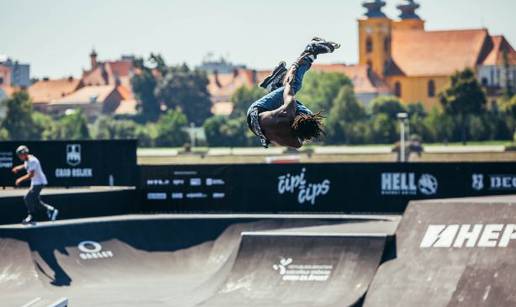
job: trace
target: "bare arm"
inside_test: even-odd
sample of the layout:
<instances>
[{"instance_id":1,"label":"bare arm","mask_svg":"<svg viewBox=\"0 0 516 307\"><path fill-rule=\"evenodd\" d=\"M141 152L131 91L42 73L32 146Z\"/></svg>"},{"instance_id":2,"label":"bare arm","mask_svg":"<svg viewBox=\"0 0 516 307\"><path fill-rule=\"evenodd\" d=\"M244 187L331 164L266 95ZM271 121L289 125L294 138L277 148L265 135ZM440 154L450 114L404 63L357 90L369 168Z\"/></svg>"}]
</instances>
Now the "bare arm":
<instances>
[{"instance_id":1,"label":"bare arm","mask_svg":"<svg viewBox=\"0 0 516 307\"><path fill-rule=\"evenodd\" d=\"M15 166L12 170L13 174L14 172L15 174L24 169L25 165L24 167L24 164L20 164L22 165Z\"/></svg>"},{"instance_id":2,"label":"bare arm","mask_svg":"<svg viewBox=\"0 0 516 307\"><path fill-rule=\"evenodd\" d=\"M295 73L297 68L293 65L288 72L287 72L284 91L283 96L285 109L289 115L294 116L295 116L296 108L296 103L295 94L293 86L293 84L295 77Z\"/></svg>"},{"instance_id":3,"label":"bare arm","mask_svg":"<svg viewBox=\"0 0 516 307\"><path fill-rule=\"evenodd\" d=\"M22 182L29 180L33 177L34 177L34 171L31 171L29 172L23 176L17 179L15 184L17 185L15 186L19 186Z\"/></svg>"}]
</instances>

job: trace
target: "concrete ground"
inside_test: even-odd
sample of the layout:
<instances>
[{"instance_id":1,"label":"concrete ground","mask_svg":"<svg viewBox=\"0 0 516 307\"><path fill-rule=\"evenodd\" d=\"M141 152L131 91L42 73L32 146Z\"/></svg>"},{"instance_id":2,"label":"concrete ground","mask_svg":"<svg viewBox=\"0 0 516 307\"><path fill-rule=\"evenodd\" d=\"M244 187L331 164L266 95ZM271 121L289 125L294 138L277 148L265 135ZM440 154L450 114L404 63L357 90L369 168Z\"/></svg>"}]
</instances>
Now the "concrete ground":
<instances>
[{"instance_id":1,"label":"concrete ground","mask_svg":"<svg viewBox=\"0 0 516 307\"><path fill-rule=\"evenodd\" d=\"M178 149L158 148L144 148L138 149L138 164L225 164L266 163L276 160L281 160L305 163L338 162L396 162L396 154L391 152L392 146L322 146L300 151L289 151L281 147L273 147L269 149L257 148L213 148L187 154L183 153ZM461 162L504 161L516 161L516 151L511 151L502 145L473 145L463 146L459 145L439 146L427 146L421 156L411 154L410 161L415 162Z\"/></svg>"}]
</instances>

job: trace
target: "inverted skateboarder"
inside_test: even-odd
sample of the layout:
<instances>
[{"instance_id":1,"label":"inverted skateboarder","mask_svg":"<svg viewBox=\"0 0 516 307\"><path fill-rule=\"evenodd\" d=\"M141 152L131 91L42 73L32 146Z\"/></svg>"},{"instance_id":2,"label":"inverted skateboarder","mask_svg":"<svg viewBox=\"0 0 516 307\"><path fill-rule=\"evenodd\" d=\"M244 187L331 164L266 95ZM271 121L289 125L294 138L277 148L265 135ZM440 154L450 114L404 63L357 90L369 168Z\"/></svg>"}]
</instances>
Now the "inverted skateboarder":
<instances>
[{"instance_id":1,"label":"inverted skateboarder","mask_svg":"<svg viewBox=\"0 0 516 307\"><path fill-rule=\"evenodd\" d=\"M287 71L285 62L281 62L273 71L259 86L267 89L271 92L250 105L247 114L247 120L250 130L259 137L262 144L266 149L271 142L279 145L299 148L303 145L304 141L316 139L325 134L322 122L323 118L320 112L315 114L295 98L295 94L301 89L303 77L319 54L330 53L339 48L339 44L314 37L306 47L299 58L293 63Z\"/></svg>"},{"instance_id":2,"label":"inverted skateboarder","mask_svg":"<svg viewBox=\"0 0 516 307\"><path fill-rule=\"evenodd\" d=\"M16 174L24 169L28 172L16 180L15 185L18 186L23 182L30 179L31 183L30 189L24 198L24 201L28 211L28 216L21 222L24 224L28 224L33 222L33 217L36 212L45 210L49 219L53 221L56 220L59 211L53 207L43 202L40 197L40 193L44 186L48 184L47 179L41 167L39 160L33 155L29 154L29 148L21 144L16 150L16 154L20 160L24 161L24 163L13 168L12 173Z\"/></svg>"}]
</instances>

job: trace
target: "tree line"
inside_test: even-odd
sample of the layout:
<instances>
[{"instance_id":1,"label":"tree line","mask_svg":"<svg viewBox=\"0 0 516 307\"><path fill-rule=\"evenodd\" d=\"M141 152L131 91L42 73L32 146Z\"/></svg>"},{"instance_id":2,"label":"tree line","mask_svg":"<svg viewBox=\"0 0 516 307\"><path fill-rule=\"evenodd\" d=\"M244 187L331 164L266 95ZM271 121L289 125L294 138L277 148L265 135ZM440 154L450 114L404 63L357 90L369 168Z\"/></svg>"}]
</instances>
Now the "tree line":
<instances>
[{"instance_id":1,"label":"tree line","mask_svg":"<svg viewBox=\"0 0 516 307\"><path fill-rule=\"evenodd\" d=\"M29 95L24 91L17 92L12 97L1 102L6 110L6 116L0 123L0 140L110 139L120 139L137 138L141 147L164 146L183 146L189 140L184 128L192 124L204 127L208 146L259 146L258 140L247 127L246 111L250 104L267 93L257 86L238 88L232 97L233 111L229 116L212 115L210 95L207 89L208 81L206 73L197 69L190 69L186 64L168 66L160 55L151 54L147 59L139 58L134 61L135 73L131 81L134 93L140 102L137 116L101 116L90 123L80 109L55 118L33 110ZM516 97L508 85L497 104L488 106L485 94L471 69L455 73L451 78L449 87L439 95L440 105L428 111L418 102L403 104L396 96L378 96L366 107L356 98L351 80L341 73L308 72L304 79L303 88L295 97L316 112L320 111L325 115L326 137L316 142L322 144L392 144L399 139L398 113L407 112L411 135L416 135L425 142L457 142L513 139L516 126Z\"/></svg>"},{"instance_id":2,"label":"tree line","mask_svg":"<svg viewBox=\"0 0 516 307\"><path fill-rule=\"evenodd\" d=\"M304 79L302 91L296 95L297 99L308 106L311 110L325 114L326 137L318 143L331 145L346 144L350 145L361 144L392 144L399 139L398 113L407 113L410 135L426 142L457 142L499 140L511 140L515 137L516 123L516 97L509 87L504 90L504 94L495 105L488 106L485 95L472 70L468 69L451 75L449 87L439 95L440 105L428 110L419 102L404 104L395 96L379 96L372 100L369 108L359 102L355 96L351 80L341 73L308 72ZM236 91L232 98L234 109L230 116L216 116L208 119L204 125L209 145L214 146L241 146L258 145L256 138L248 131L245 113L248 106L265 93L258 87L249 88L243 87Z\"/></svg>"}]
</instances>

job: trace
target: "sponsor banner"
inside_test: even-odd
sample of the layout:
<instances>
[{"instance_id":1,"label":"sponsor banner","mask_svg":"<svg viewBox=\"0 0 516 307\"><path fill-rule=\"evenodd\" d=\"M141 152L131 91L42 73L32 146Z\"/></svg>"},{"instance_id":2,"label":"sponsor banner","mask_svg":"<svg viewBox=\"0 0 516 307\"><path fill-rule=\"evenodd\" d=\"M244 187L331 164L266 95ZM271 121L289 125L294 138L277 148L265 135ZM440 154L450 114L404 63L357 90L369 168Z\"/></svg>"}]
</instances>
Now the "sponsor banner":
<instances>
[{"instance_id":1,"label":"sponsor banner","mask_svg":"<svg viewBox=\"0 0 516 307\"><path fill-rule=\"evenodd\" d=\"M516 191L516 174L472 174L472 188L477 191L487 190L494 191Z\"/></svg>"},{"instance_id":2,"label":"sponsor banner","mask_svg":"<svg viewBox=\"0 0 516 307\"><path fill-rule=\"evenodd\" d=\"M145 207L162 210L198 212L211 211L232 212L323 212L362 213L372 212L393 213L402 213L410 200L489 195L498 195L516 193L516 173L507 173L508 170L516 170L516 162L498 162L494 163L334 163L312 164L194 165L141 166L141 190L145 193L165 193L168 197L159 199L144 197Z\"/></svg>"},{"instance_id":3,"label":"sponsor banner","mask_svg":"<svg viewBox=\"0 0 516 307\"><path fill-rule=\"evenodd\" d=\"M433 195L437 193L438 183L436 177L430 174L422 174L417 177L415 173L412 172L408 173L382 173L381 184L381 195L418 195L418 193L425 195Z\"/></svg>"},{"instance_id":4,"label":"sponsor banner","mask_svg":"<svg viewBox=\"0 0 516 307\"><path fill-rule=\"evenodd\" d=\"M28 146L31 153L39 159L50 186L105 186L109 185L128 186L136 185L137 179L136 154L136 141L132 140L122 141L109 140L111 141L54 141L0 142L0 186L13 186L17 175L12 174L11 168L22 163L15 154L16 148L21 144ZM148 183L151 185L163 185L162 180Z\"/></svg>"}]
</instances>

